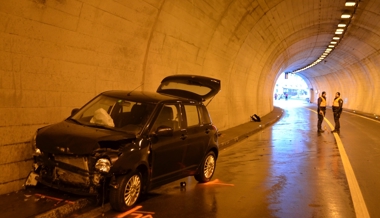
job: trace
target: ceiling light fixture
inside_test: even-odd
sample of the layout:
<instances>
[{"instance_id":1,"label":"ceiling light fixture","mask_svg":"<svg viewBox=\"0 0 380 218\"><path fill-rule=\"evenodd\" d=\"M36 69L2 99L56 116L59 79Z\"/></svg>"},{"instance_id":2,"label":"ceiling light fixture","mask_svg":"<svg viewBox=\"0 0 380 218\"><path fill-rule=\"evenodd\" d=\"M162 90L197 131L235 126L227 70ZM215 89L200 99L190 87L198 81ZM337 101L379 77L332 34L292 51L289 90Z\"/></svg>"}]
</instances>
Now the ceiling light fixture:
<instances>
[{"instance_id":1,"label":"ceiling light fixture","mask_svg":"<svg viewBox=\"0 0 380 218\"><path fill-rule=\"evenodd\" d=\"M349 1L351 0L347 1L346 0L345 6L350 7L357 5L356 4L356 2L354 1Z\"/></svg>"},{"instance_id":2,"label":"ceiling light fixture","mask_svg":"<svg viewBox=\"0 0 380 218\"><path fill-rule=\"evenodd\" d=\"M297 73L308 69L318 64L319 63L328 56L333 49L338 45L339 41L343 38L345 29L347 28L351 21L352 16L354 15L357 7L356 0L346 0L345 7L350 7L354 6L354 9L350 8L351 9L346 10L342 13L341 18L345 20L340 20L338 24L338 28L336 29L335 34L332 39L335 40L330 42L326 49L320 57L312 63L296 70L293 70L292 73Z\"/></svg>"}]
</instances>

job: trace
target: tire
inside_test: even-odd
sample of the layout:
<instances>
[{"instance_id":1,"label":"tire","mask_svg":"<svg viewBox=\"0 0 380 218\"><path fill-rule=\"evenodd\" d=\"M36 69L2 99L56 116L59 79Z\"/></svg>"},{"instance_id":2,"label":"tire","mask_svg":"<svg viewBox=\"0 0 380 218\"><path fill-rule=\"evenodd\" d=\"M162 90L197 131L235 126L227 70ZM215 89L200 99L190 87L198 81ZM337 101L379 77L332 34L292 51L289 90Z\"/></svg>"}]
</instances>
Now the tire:
<instances>
[{"instance_id":1,"label":"tire","mask_svg":"<svg viewBox=\"0 0 380 218\"><path fill-rule=\"evenodd\" d=\"M213 151L209 151L211 152L208 152L203 161L199 169L197 174L194 176L197 181L201 183L209 182L211 179L215 171L216 167L216 156L214 152Z\"/></svg>"},{"instance_id":2,"label":"tire","mask_svg":"<svg viewBox=\"0 0 380 218\"><path fill-rule=\"evenodd\" d=\"M121 176L116 179L117 185L118 183L118 187L117 189L113 188L111 188L110 193L110 202L111 206L114 210L123 212L133 207L137 201L141 193L142 183L142 178L141 174L137 171L135 171L123 176Z\"/></svg>"}]
</instances>

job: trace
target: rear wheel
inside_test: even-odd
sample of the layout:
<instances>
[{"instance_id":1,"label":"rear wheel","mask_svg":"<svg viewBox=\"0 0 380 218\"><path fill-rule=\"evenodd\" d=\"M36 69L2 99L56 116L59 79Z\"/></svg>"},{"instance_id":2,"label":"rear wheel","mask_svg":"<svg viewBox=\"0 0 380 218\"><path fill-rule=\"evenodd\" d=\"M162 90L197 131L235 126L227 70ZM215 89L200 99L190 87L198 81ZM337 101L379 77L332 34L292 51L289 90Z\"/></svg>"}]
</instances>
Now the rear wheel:
<instances>
[{"instance_id":1,"label":"rear wheel","mask_svg":"<svg viewBox=\"0 0 380 218\"><path fill-rule=\"evenodd\" d=\"M138 171L132 172L127 175L118 177L116 181L118 185L117 189L111 188L110 193L110 203L113 209L119 211L125 211L131 208L137 201L140 195L141 191L142 182L142 178L141 174Z\"/></svg>"},{"instance_id":2,"label":"rear wheel","mask_svg":"<svg viewBox=\"0 0 380 218\"><path fill-rule=\"evenodd\" d=\"M197 174L194 176L197 181L203 183L210 181L215 171L216 165L216 156L214 152L212 151L210 151L205 157Z\"/></svg>"}]
</instances>

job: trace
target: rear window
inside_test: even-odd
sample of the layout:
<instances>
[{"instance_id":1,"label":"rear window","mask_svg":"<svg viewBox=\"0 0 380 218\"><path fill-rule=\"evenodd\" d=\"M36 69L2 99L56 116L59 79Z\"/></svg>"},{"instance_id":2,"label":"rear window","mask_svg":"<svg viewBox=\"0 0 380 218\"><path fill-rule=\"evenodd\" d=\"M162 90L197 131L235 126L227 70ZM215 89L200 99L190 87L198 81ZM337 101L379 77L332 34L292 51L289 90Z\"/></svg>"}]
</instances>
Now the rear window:
<instances>
[{"instance_id":1,"label":"rear window","mask_svg":"<svg viewBox=\"0 0 380 218\"><path fill-rule=\"evenodd\" d=\"M187 124L188 127L199 125L199 117L198 110L196 105L184 105L185 110L186 114Z\"/></svg>"},{"instance_id":2,"label":"rear window","mask_svg":"<svg viewBox=\"0 0 380 218\"><path fill-rule=\"evenodd\" d=\"M177 90L181 90L191 92L201 96L203 96L211 92L211 89L207 87L203 86L200 85L200 84L190 81L187 83L171 81L166 81L168 82L163 83L161 87L162 90L173 90L171 89Z\"/></svg>"},{"instance_id":3,"label":"rear window","mask_svg":"<svg viewBox=\"0 0 380 218\"><path fill-rule=\"evenodd\" d=\"M211 120L208 112L205 106L203 105L198 108L200 109L201 123L202 125L209 124L211 124Z\"/></svg>"}]
</instances>

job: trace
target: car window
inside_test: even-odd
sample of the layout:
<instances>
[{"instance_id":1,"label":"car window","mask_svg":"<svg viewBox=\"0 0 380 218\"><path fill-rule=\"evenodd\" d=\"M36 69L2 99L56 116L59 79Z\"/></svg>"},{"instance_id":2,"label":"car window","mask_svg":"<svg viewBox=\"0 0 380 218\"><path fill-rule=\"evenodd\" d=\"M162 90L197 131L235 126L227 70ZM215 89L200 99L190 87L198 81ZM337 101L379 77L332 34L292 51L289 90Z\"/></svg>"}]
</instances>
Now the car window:
<instances>
[{"instance_id":1,"label":"car window","mask_svg":"<svg viewBox=\"0 0 380 218\"><path fill-rule=\"evenodd\" d=\"M81 115L81 118L90 118L94 115L95 111L101 108L108 112L109 113L111 109L113 104L116 102L109 98L97 98L92 102L91 107L87 107L86 109L88 110L84 110ZM76 117L78 117L77 115Z\"/></svg>"},{"instance_id":2,"label":"car window","mask_svg":"<svg viewBox=\"0 0 380 218\"><path fill-rule=\"evenodd\" d=\"M179 114L179 109L177 104L166 104L168 105L164 105L159 114L153 126L152 130L155 131L156 131L157 128L161 126L171 127L175 131L180 129Z\"/></svg>"},{"instance_id":3,"label":"car window","mask_svg":"<svg viewBox=\"0 0 380 218\"><path fill-rule=\"evenodd\" d=\"M178 82L174 81L168 81L163 83L162 82L161 89L164 90L182 90L194 93L201 95L205 95L211 92L213 90L210 88L205 86L201 86L200 84L194 82L186 81L189 83L183 83L183 81Z\"/></svg>"},{"instance_id":4,"label":"car window","mask_svg":"<svg viewBox=\"0 0 380 218\"><path fill-rule=\"evenodd\" d=\"M198 110L196 105L184 105L185 110L186 114L187 124L188 127L199 125L199 117Z\"/></svg>"},{"instance_id":5,"label":"car window","mask_svg":"<svg viewBox=\"0 0 380 218\"><path fill-rule=\"evenodd\" d=\"M84 124L96 124L111 127L119 128L125 131L136 133L140 131L145 124L154 109L155 105L141 102L137 102L101 95L89 103L71 118L80 121Z\"/></svg>"},{"instance_id":6,"label":"car window","mask_svg":"<svg viewBox=\"0 0 380 218\"><path fill-rule=\"evenodd\" d=\"M199 106L201 118L201 124L205 125L206 124L211 124L211 120L208 112L205 106L203 104L200 108Z\"/></svg>"}]
</instances>

